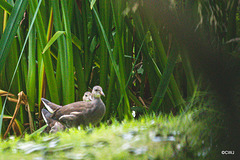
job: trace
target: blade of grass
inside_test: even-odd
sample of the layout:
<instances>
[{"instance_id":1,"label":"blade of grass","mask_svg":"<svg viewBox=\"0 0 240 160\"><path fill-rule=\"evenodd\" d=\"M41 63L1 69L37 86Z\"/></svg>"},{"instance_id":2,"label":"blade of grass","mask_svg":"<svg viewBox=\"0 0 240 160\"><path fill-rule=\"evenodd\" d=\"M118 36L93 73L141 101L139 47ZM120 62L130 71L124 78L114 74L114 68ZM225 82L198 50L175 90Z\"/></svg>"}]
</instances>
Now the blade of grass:
<instances>
[{"instance_id":1,"label":"blade of grass","mask_svg":"<svg viewBox=\"0 0 240 160\"><path fill-rule=\"evenodd\" d=\"M85 53L84 56L84 62L83 64L85 69L84 70L85 83L88 84L91 70L91 65L86 65L89 64L90 54L89 48L88 35L88 10L87 10L89 6L87 1L81 1L81 6L82 6L80 9L80 4L78 4L79 9L83 10L82 11L83 26L82 27L83 31L83 35L82 40L83 38L83 43L84 47L83 45L84 53Z\"/></svg>"},{"instance_id":2,"label":"blade of grass","mask_svg":"<svg viewBox=\"0 0 240 160\"><path fill-rule=\"evenodd\" d=\"M157 49L156 55L159 55L160 65L160 70L163 70L167 63L167 55L164 48L162 41L159 35L158 34L158 30L155 24L152 21L152 26L150 28L151 33L153 40L154 43ZM175 104L178 105L180 105L185 102L184 101L177 85L175 80L173 76L171 76L169 88L172 96L171 97L169 92L168 94L170 99L173 99ZM151 58L154 64L156 70L157 67L158 69L157 65L152 58ZM159 73L158 75L160 77ZM160 72L156 72L158 73Z\"/></svg>"},{"instance_id":3,"label":"blade of grass","mask_svg":"<svg viewBox=\"0 0 240 160\"><path fill-rule=\"evenodd\" d=\"M111 110L113 113L115 110L115 106L114 108L110 107L112 106L112 103L111 103L113 99L114 93L114 88L116 81L116 75L115 71L113 67L111 67L110 74L110 78L108 88L107 95L111 95L112 96L107 96L106 103L106 114L105 112L104 120L108 120L110 118L110 114ZM117 55L116 50L114 50L113 53L114 57L117 62L118 59L118 53Z\"/></svg>"},{"instance_id":4,"label":"blade of grass","mask_svg":"<svg viewBox=\"0 0 240 160\"><path fill-rule=\"evenodd\" d=\"M45 54L42 55L45 68L46 76L48 84L48 88L50 93L51 101L55 103L59 104L58 88L57 87L56 80L54 76L54 72L51 58L50 53L50 51L46 51ZM42 51L45 45L46 47L47 41L46 32L44 28L44 24L42 18L40 10L36 18L36 27L38 31L37 33L40 43L39 45ZM33 1L29 1L29 2L31 9L35 11L37 8L38 3L37 0L31 0Z\"/></svg>"},{"instance_id":5,"label":"blade of grass","mask_svg":"<svg viewBox=\"0 0 240 160\"><path fill-rule=\"evenodd\" d=\"M92 9L96 1L97 0L91 0L90 5L91 10Z\"/></svg>"},{"instance_id":6,"label":"blade of grass","mask_svg":"<svg viewBox=\"0 0 240 160\"><path fill-rule=\"evenodd\" d=\"M63 100L64 102L63 98L65 95L62 89L67 83L66 82L66 68L67 70L65 59L65 51L64 36L63 38L62 36L57 39L58 49L58 56L57 69L56 76L57 86L59 89L59 95L61 98L61 104L64 103ZM61 19L62 19L60 15L60 6L59 1L51 1L51 5L53 9L53 14L54 22L53 20L54 27L56 31L63 31L62 23Z\"/></svg>"},{"instance_id":7,"label":"blade of grass","mask_svg":"<svg viewBox=\"0 0 240 160\"><path fill-rule=\"evenodd\" d=\"M62 84L62 88L64 88L64 91L62 91L63 95L63 104L67 104L73 102L75 98L74 97L74 84L73 65L72 45L72 41L70 27L68 23L68 18L67 5L65 1L61 1L62 8L63 22L64 27L63 28L60 14L61 16L60 9L59 11L60 6L58 1L52 1L51 3L53 8L54 22L55 30L59 31L63 31L65 27L66 43L64 37L59 37L57 41L58 43L59 59L62 63L58 63L61 67ZM59 73L58 74L58 78L60 78Z\"/></svg>"},{"instance_id":8,"label":"blade of grass","mask_svg":"<svg viewBox=\"0 0 240 160\"><path fill-rule=\"evenodd\" d=\"M43 50L42 54L43 54L47 51L45 50L48 50L51 46L59 37L65 33L65 31L57 31L48 42Z\"/></svg>"},{"instance_id":9,"label":"blade of grass","mask_svg":"<svg viewBox=\"0 0 240 160\"><path fill-rule=\"evenodd\" d=\"M100 34L100 47L98 51L100 56L100 86L104 89L102 90L106 90L108 78L108 57L108 51L106 47L105 40L103 34ZM99 18L100 16L101 25L103 26L107 39L109 39L109 35L111 35L111 29L109 29L110 17L109 18L110 12L110 8L108 0L102 0L100 1L99 2ZM93 7L93 4L91 3L92 6L90 7Z\"/></svg>"},{"instance_id":10,"label":"blade of grass","mask_svg":"<svg viewBox=\"0 0 240 160\"><path fill-rule=\"evenodd\" d=\"M176 51L172 51L168 59L167 64L165 69L161 80L159 84L155 95L154 96L153 100L149 108L151 112L152 111L157 111L159 108L162 102L164 97L167 90L168 85L170 81L170 80L177 58L178 55Z\"/></svg>"},{"instance_id":11,"label":"blade of grass","mask_svg":"<svg viewBox=\"0 0 240 160\"><path fill-rule=\"evenodd\" d=\"M152 74L152 68L154 68L156 76L160 79L162 78L162 74L159 67L158 66L155 61L150 54L148 50L150 49L145 45L144 44L143 49L144 57L145 61L149 62L149 65L145 66L150 69L149 71L150 73L148 74ZM169 87L167 90L167 94L169 97L173 106L175 106L175 104L182 104L183 102L183 100L180 93L178 88L175 88L173 87L175 94L173 94L171 89ZM140 45L141 44L140 40L143 39L142 35L145 35L144 28L142 24L142 22L139 16L136 16L135 18L134 16L136 29L136 34L137 38L136 39L136 43ZM160 50L157 51L163 51L165 52L161 53L166 55L165 50L161 47L163 47L161 39L154 40L156 36L152 31L151 33L155 45L159 45L156 47ZM130 23L128 18L125 18L126 23L127 23L130 28L133 28L132 24ZM174 85L172 86L177 86L172 76L171 81ZM153 26L150 26L150 31L154 28L154 24ZM148 78L152 78L154 77L150 77ZM155 87L155 85L152 86L153 87ZM176 97L178 98L174 98L174 96ZM150 85L150 89L151 87Z\"/></svg>"},{"instance_id":12,"label":"blade of grass","mask_svg":"<svg viewBox=\"0 0 240 160\"><path fill-rule=\"evenodd\" d=\"M145 36L138 51L137 55L135 59L135 61L133 65L129 76L127 82L125 86L125 88L126 90L128 86L128 82L129 83L132 76L133 70L136 64L138 59L143 46L145 41ZM121 95L120 101L118 105L118 107L119 107L123 98L123 95ZM138 103L137 100L136 102ZM130 91L129 92L130 94Z\"/></svg>"},{"instance_id":13,"label":"blade of grass","mask_svg":"<svg viewBox=\"0 0 240 160\"><path fill-rule=\"evenodd\" d=\"M42 127L31 134L30 133L29 137L32 137L43 132L44 130L48 125L47 124L43 126Z\"/></svg>"},{"instance_id":14,"label":"blade of grass","mask_svg":"<svg viewBox=\"0 0 240 160\"><path fill-rule=\"evenodd\" d=\"M65 0L61 0L61 5L62 11L63 21L66 37L66 55L65 53L66 57L67 55L65 63L66 61L67 70L65 79L66 77L67 79L67 85L63 86L64 87L66 96L63 96L63 97L65 104L68 104L74 102L75 98L74 84L74 80L73 63L73 58L72 41L70 23L70 19L68 13L68 8L67 1Z\"/></svg>"},{"instance_id":15,"label":"blade of grass","mask_svg":"<svg viewBox=\"0 0 240 160\"><path fill-rule=\"evenodd\" d=\"M31 112L31 114L34 120L35 114L34 115L35 108L36 90L36 31L34 26L31 31L29 37L28 55L28 73L27 82L26 84L29 107ZM30 8L30 15L29 20L30 18L29 24L30 26L33 16L34 12ZM36 129L36 127L34 124L34 128Z\"/></svg>"},{"instance_id":16,"label":"blade of grass","mask_svg":"<svg viewBox=\"0 0 240 160\"><path fill-rule=\"evenodd\" d=\"M116 61L113 56L111 49L110 44L108 40L104 29L102 24L100 20L97 12L93 6L94 15L96 16L96 17L100 27L101 31L101 32L103 35L108 51L111 61L113 65L113 67L117 76L119 82L121 85L120 81L121 82L120 74L118 65L117 65Z\"/></svg>"},{"instance_id":17,"label":"blade of grass","mask_svg":"<svg viewBox=\"0 0 240 160\"><path fill-rule=\"evenodd\" d=\"M1 37L0 44L1 48L0 49L0 73L2 70L4 65L13 40L15 35L16 35L17 30L20 22L25 11L28 3L28 1L24 0L17 0L13 8L10 16L5 29L3 36Z\"/></svg>"},{"instance_id":18,"label":"blade of grass","mask_svg":"<svg viewBox=\"0 0 240 160\"><path fill-rule=\"evenodd\" d=\"M119 106L120 106L122 101L120 99L119 105L118 103L118 110L120 114L122 112L124 116L128 118L132 118L131 112L130 109L130 105L129 100L127 94L127 88L125 87L126 83L125 74L125 67L124 54L125 54L124 50L123 41L122 42L123 36L123 32L125 28L123 26L123 15L122 17L123 3L120 1L115 1L114 4L112 0L111 1L111 7L113 11L113 21L115 25L116 29L116 33L115 44L117 51L119 58L119 68L121 80L120 87L121 95L124 97L123 106L121 109ZM115 7L114 5L115 3Z\"/></svg>"},{"instance_id":19,"label":"blade of grass","mask_svg":"<svg viewBox=\"0 0 240 160\"><path fill-rule=\"evenodd\" d=\"M39 45L37 45L37 51L38 55L37 53L38 59L38 113L42 112L41 111L42 106L43 108L43 104L41 103L41 99L42 97L46 97L46 75L44 69L44 65L42 55L42 51ZM42 124L41 121L40 121L39 125L41 128ZM37 44L40 43L38 38L37 43ZM39 120L41 116L41 115L40 113L39 116Z\"/></svg>"},{"instance_id":20,"label":"blade of grass","mask_svg":"<svg viewBox=\"0 0 240 160\"><path fill-rule=\"evenodd\" d=\"M186 75L187 81L187 95L188 97L192 97L195 91L196 86L195 79L192 68L189 58L188 54L184 54L188 52L188 51L183 49L183 51L181 55L184 69Z\"/></svg>"},{"instance_id":21,"label":"blade of grass","mask_svg":"<svg viewBox=\"0 0 240 160\"><path fill-rule=\"evenodd\" d=\"M37 14L38 11L42 0L40 0L37 7L35 12L34 15L32 22L29 28L29 30L27 34L26 39L25 39L23 47L20 54L19 59L17 64L12 78L9 86L8 92L10 91L13 81L14 78L18 67L22 56L24 50L27 43L28 38L32 29L34 21L35 21ZM4 111L6 105L8 94L5 99L1 114L0 123L0 134L1 136L2 124L2 123ZM22 7L24 8L25 6L23 5ZM15 36L14 34L13 36ZM13 10L14 12L14 9Z\"/></svg>"},{"instance_id":22,"label":"blade of grass","mask_svg":"<svg viewBox=\"0 0 240 160\"><path fill-rule=\"evenodd\" d=\"M72 43L81 51L82 51L82 47L81 49L82 44L81 40L80 40L73 34L71 35L72 39Z\"/></svg>"},{"instance_id":23,"label":"blade of grass","mask_svg":"<svg viewBox=\"0 0 240 160\"><path fill-rule=\"evenodd\" d=\"M12 5L7 2L4 0L0 0L0 7L5 10L8 14L11 14L12 9L13 9Z\"/></svg>"},{"instance_id":24,"label":"blade of grass","mask_svg":"<svg viewBox=\"0 0 240 160\"><path fill-rule=\"evenodd\" d=\"M125 88L124 87L125 85L122 86L122 80L123 76L122 78L120 74L119 68L114 57L113 56L109 41L108 40L106 33L102 24L100 20L97 12L95 8L96 7L93 7L94 15L95 15L100 28L102 35L103 33L104 40L106 44L110 58L112 64L118 80L121 90L125 97L124 97L125 102L129 101L128 100ZM130 110L126 109L128 110L125 110L125 115L127 115L130 119L131 115ZM127 106L127 108L130 108L130 106Z\"/></svg>"}]
</instances>

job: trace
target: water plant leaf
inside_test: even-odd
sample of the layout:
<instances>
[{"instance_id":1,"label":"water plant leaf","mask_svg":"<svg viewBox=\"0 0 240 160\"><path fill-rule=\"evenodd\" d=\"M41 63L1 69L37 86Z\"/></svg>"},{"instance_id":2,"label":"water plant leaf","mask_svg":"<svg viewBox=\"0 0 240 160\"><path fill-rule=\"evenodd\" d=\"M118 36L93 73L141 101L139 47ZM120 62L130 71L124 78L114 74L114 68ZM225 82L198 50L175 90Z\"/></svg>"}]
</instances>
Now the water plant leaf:
<instances>
[{"instance_id":1,"label":"water plant leaf","mask_svg":"<svg viewBox=\"0 0 240 160\"><path fill-rule=\"evenodd\" d=\"M11 29L5 30L4 34L6 33L5 37L3 35L1 40L0 41L0 46L6 43L7 42L11 43L15 35L17 28L16 23L17 25L19 20L20 22L20 17L19 19L20 14L23 14L26 8L27 4L28 1L23 1L23 2L19 0L20 1L16 1L12 12L15 13L10 15L14 18L8 20L8 23L15 23L13 24L9 24L9 27L13 29ZM8 92L10 91L14 78L16 74L17 70L19 64L29 36L35 19L42 0L39 1L39 2L36 10L28 32L26 38L22 47L22 49L15 69L9 86L8 88ZM7 55L6 54L9 49L10 48L5 46L0 49L0 71L0 73L3 66L3 62L6 62L5 61ZM0 133L1 135L2 127L2 120L7 100L8 94L7 97L5 99L2 109L0 121ZM5 41L5 39L3 38L8 38L10 39ZM14 14L18 14L19 15L17 15ZM3 42L2 39L3 39L4 39ZM16 10L15 8L16 6ZM9 44L7 43L9 45L11 45ZM3 48L5 49L2 49ZM5 56L2 56L3 55Z\"/></svg>"},{"instance_id":2,"label":"water plant leaf","mask_svg":"<svg viewBox=\"0 0 240 160\"><path fill-rule=\"evenodd\" d=\"M65 31L57 31L53 36L48 42L43 50L42 54L43 54L47 51L45 50L49 50L47 49L50 48L50 47L59 37L65 33Z\"/></svg>"},{"instance_id":3,"label":"water plant leaf","mask_svg":"<svg viewBox=\"0 0 240 160\"><path fill-rule=\"evenodd\" d=\"M8 14L11 14L11 12L13 8L13 6L6 1L4 0L0 0L0 7L5 10Z\"/></svg>"},{"instance_id":4,"label":"water plant leaf","mask_svg":"<svg viewBox=\"0 0 240 160\"><path fill-rule=\"evenodd\" d=\"M45 125L31 134L30 133L30 137L32 137L38 134L43 132L44 130L48 125L47 124Z\"/></svg>"},{"instance_id":5,"label":"water plant leaf","mask_svg":"<svg viewBox=\"0 0 240 160\"><path fill-rule=\"evenodd\" d=\"M90 5L91 10L92 10L94 5L96 1L97 0L91 0Z\"/></svg>"},{"instance_id":6,"label":"water plant leaf","mask_svg":"<svg viewBox=\"0 0 240 160\"><path fill-rule=\"evenodd\" d=\"M77 38L74 34L71 34L72 39L72 43L81 51L82 51L81 44L82 46L82 41Z\"/></svg>"},{"instance_id":7,"label":"water plant leaf","mask_svg":"<svg viewBox=\"0 0 240 160\"><path fill-rule=\"evenodd\" d=\"M44 69L46 74L46 78L48 83L49 84L47 85L52 87L49 87L49 91L51 99L52 102L60 104L58 103L60 102L59 99L58 90L54 72L51 58L50 54L51 53L47 50L45 54L42 54L42 60L44 64ZM43 18L41 13L38 9L38 7L41 3L41 1L38 2L37 0L31 0L33 1L29 1L30 6L33 11L38 12L37 16L36 17L36 21L35 25L36 27L39 44L38 46L41 52L47 43L46 32L44 26Z\"/></svg>"},{"instance_id":8,"label":"water plant leaf","mask_svg":"<svg viewBox=\"0 0 240 160\"><path fill-rule=\"evenodd\" d=\"M65 64L66 70L64 72L65 77L63 78L67 78L66 83L67 84L63 84L64 89L63 96L63 102L64 104L68 104L74 102L75 97L74 86L74 74L73 57L73 53L72 42L70 21L69 17L71 17L67 14L69 14L68 10L69 10L68 4L66 0L61 0L62 17L63 21L63 25L64 27L66 40L64 45L65 45L66 52L65 55Z\"/></svg>"},{"instance_id":9,"label":"water plant leaf","mask_svg":"<svg viewBox=\"0 0 240 160\"><path fill-rule=\"evenodd\" d=\"M2 70L4 65L9 51L13 40L19 26L19 24L22 18L27 6L28 2L29 1L23 0L17 0L13 8L11 13L12 13L9 18L7 22L7 24L4 32L1 38L0 43L1 48L0 49L0 73Z\"/></svg>"},{"instance_id":10,"label":"water plant leaf","mask_svg":"<svg viewBox=\"0 0 240 160\"><path fill-rule=\"evenodd\" d=\"M170 55L165 68L164 72L162 76L162 78L157 88L156 94L155 94L151 104L150 106L150 110L153 111L157 111L159 108L163 100L165 94L167 90L169 82L170 82L171 77L178 55L176 51L172 51Z\"/></svg>"}]
</instances>

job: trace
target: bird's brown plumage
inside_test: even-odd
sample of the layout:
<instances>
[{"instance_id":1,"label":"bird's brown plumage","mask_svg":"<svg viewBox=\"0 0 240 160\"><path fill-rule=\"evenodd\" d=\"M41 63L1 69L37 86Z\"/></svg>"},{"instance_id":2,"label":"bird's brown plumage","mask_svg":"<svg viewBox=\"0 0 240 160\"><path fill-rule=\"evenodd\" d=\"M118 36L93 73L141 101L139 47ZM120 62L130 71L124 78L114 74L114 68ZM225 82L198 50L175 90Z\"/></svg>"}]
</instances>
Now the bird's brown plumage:
<instances>
[{"instance_id":1,"label":"bird's brown plumage","mask_svg":"<svg viewBox=\"0 0 240 160\"><path fill-rule=\"evenodd\" d=\"M54 104L44 99L41 100L45 101L45 106L53 110L53 114L51 116L52 119L60 122L66 126L69 127L76 127L80 125L84 125L85 126L90 124L90 123L94 125L101 121L104 115L106 110L105 105L102 101L100 97L100 96L104 94L101 87L96 85L93 89L92 93L93 99L92 101L88 102L81 101L72 103L64 106L52 105Z\"/></svg>"}]
</instances>

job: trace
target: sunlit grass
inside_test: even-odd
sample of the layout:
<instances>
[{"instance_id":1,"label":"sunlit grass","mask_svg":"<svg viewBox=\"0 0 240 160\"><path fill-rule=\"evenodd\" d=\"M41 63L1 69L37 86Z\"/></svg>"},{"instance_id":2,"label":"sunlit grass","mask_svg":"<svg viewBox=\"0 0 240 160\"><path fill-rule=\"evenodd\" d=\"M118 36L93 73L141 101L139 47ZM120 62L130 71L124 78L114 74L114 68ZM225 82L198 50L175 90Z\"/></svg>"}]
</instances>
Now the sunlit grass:
<instances>
[{"instance_id":1,"label":"sunlit grass","mask_svg":"<svg viewBox=\"0 0 240 160\"><path fill-rule=\"evenodd\" d=\"M213 138L210 134L215 126L213 124L212 129L207 127L208 119L202 119L200 120L198 115L203 111L207 114L213 114L213 112L206 109L201 111L195 110L176 116L171 115L145 116L141 117L137 120L123 121L120 123L114 119L111 120L111 124L102 123L97 127L89 127L84 130L80 129L72 128L67 131L49 135L39 135L32 136L26 135L24 139L16 138L13 140L4 141L0 146L1 157L2 159L18 157L24 157L24 159L31 159L34 157L40 157L48 159L67 159L65 158L76 159L82 156L86 158L105 159L168 159L191 159L195 158L200 159L204 159L208 155L211 148L211 143L210 139ZM45 149L27 154L25 154L28 150L24 151L16 148L22 143L23 147L29 144L33 146L39 144L46 147ZM67 151L55 151L59 148L64 148L63 146L71 147L71 149ZM53 142L58 139L59 137L59 141L55 146ZM53 146L51 147L51 142Z\"/></svg>"}]
</instances>

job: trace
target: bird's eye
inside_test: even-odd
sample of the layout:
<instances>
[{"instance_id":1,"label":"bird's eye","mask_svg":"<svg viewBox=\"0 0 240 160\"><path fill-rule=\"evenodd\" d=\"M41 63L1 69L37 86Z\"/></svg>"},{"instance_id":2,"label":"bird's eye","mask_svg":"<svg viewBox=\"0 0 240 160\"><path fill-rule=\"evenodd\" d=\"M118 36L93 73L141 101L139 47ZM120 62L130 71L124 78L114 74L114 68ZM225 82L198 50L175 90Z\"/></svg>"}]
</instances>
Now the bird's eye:
<instances>
[{"instance_id":1,"label":"bird's eye","mask_svg":"<svg viewBox=\"0 0 240 160\"><path fill-rule=\"evenodd\" d=\"M84 96L87 97L87 95Z\"/></svg>"},{"instance_id":2,"label":"bird's eye","mask_svg":"<svg viewBox=\"0 0 240 160\"><path fill-rule=\"evenodd\" d=\"M96 88L95 91L98 91Z\"/></svg>"}]
</instances>

